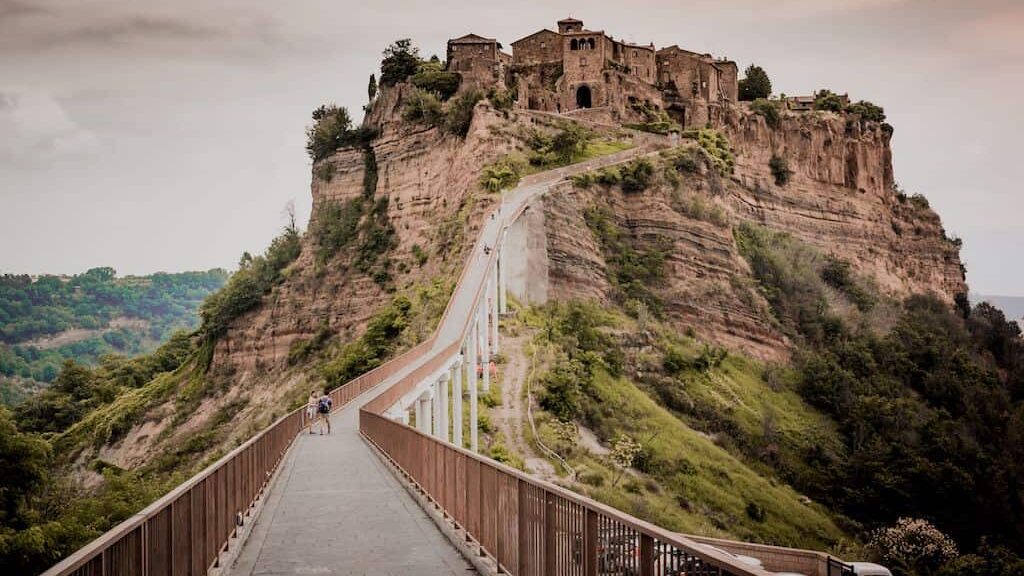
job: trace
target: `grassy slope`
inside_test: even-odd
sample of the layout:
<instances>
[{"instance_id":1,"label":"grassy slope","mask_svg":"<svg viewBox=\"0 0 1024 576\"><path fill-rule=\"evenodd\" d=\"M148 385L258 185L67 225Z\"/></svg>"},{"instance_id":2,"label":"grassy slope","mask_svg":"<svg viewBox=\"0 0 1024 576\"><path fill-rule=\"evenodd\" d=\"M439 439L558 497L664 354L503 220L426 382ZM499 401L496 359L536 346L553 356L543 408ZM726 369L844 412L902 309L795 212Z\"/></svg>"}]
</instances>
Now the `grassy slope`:
<instances>
[{"instance_id":1,"label":"grassy slope","mask_svg":"<svg viewBox=\"0 0 1024 576\"><path fill-rule=\"evenodd\" d=\"M600 417L588 423L605 446L623 433L643 444L651 462L646 474L634 469L615 481L619 473L609 458L561 440L556 433L552 415L535 407L540 438L568 459L577 472L578 483L565 478L566 485L610 505L667 528L682 532L820 549L829 548L848 537L825 508L810 502L774 476L766 464L745 457L721 434L711 435L689 424L686 416L669 411L651 390L646 376L616 378L598 369L588 390ZM835 441L832 422L800 400L793 390L771 388L762 376L764 368L760 363L731 354L720 367L699 375L687 374L685 389L698 402L706 402L735 421L739 428L760 437L766 412L774 415L775 429L783 446ZM634 321L617 312L611 313L617 334L624 340L638 331ZM525 323L542 335L546 318L536 308L522 312ZM562 350L538 336L535 345L540 347L540 355L551 360ZM673 346L696 355L697 343L689 339L673 338ZM624 373L637 375L637 365L650 361L652 357L636 359Z\"/></svg>"}]
</instances>

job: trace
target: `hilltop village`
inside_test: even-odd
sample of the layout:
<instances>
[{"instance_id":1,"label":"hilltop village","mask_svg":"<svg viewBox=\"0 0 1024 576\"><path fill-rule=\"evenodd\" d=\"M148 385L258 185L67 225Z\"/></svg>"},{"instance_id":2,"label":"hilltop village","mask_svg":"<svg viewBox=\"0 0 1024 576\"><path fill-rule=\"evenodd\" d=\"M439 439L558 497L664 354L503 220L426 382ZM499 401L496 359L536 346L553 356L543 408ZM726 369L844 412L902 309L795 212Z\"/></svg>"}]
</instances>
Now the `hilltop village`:
<instances>
[{"instance_id":1,"label":"hilltop village","mask_svg":"<svg viewBox=\"0 0 1024 576\"><path fill-rule=\"evenodd\" d=\"M497 88L514 90L517 107L528 109L564 113L587 109L590 117L621 121L635 116L645 110L662 110L683 127L717 125L725 111L738 101L738 69L735 62L673 46L657 49L653 44L641 45L617 40L602 30L588 30L580 19L567 18L557 22L557 31L543 29L511 43L512 54L505 53L497 40L470 33L447 42L448 71L460 73L464 84L484 89Z\"/></svg>"}]
</instances>

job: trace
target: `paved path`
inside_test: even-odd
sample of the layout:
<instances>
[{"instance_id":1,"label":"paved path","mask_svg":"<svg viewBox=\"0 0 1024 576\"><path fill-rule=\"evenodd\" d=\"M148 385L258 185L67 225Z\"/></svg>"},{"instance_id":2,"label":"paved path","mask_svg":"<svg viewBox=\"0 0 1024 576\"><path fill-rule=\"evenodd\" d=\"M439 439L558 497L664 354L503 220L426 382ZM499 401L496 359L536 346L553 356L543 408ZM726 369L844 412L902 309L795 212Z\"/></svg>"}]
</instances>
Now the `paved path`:
<instances>
[{"instance_id":1,"label":"paved path","mask_svg":"<svg viewBox=\"0 0 1024 576\"><path fill-rule=\"evenodd\" d=\"M226 573L232 576L295 575L355 575L359 574L430 575L465 574L473 570L358 434L358 408L462 337L462 330L474 310L476 293L486 277L484 245L494 247L505 220L568 174L638 155L642 150L635 149L588 162L552 171L505 194L500 216L484 220L474 250L467 262L469 269L452 297L453 303L431 351L332 416L333 435L301 435L289 453L261 513L238 558Z\"/></svg>"},{"instance_id":2,"label":"paved path","mask_svg":"<svg viewBox=\"0 0 1024 576\"><path fill-rule=\"evenodd\" d=\"M333 431L331 435L302 435L291 450L263 509L238 559L228 572L231 576L300 574L323 575L431 575L468 574L472 569L426 514L358 436L358 406L351 405L332 416ZM377 392L369 391L361 400L372 398Z\"/></svg>"}]
</instances>

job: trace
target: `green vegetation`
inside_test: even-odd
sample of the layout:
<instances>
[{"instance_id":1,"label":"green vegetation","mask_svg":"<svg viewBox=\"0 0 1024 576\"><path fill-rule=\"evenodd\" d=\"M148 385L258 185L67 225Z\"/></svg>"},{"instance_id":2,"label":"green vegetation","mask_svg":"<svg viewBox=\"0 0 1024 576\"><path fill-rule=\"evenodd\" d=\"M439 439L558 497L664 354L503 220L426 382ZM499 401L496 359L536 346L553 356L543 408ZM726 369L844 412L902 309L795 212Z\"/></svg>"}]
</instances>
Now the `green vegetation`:
<instances>
[{"instance_id":1,"label":"green vegetation","mask_svg":"<svg viewBox=\"0 0 1024 576\"><path fill-rule=\"evenodd\" d=\"M770 100L766 98L757 98L750 105L753 112L764 117L768 126L774 128L779 127L781 121L780 102L776 100Z\"/></svg>"},{"instance_id":2,"label":"green vegetation","mask_svg":"<svg viewBox=\"0 0 1024 576\"><path fill-rule=\"evenodd\" d=\"M772 89L772 84L765 70L759 66L752 64L745 69L745 78L741 79L738 84L739 94L740 101L753 101L760 98L767 98L771 95Z\"/></svg>"},{"instance_id":3,"label":"green vegetation","mask_svg":"<svg viewBox=\"0 0 1024 576\"><path fill-rule=\"evenodd\" d=\"M0 275L0 402L13 405L27 397L30 390L37 389L54 380L67 360L93 366L108 354L135 355L153 350L176 330L195 328L198 322L197 310L202 299L222 286L228 275L222 270L117 278L112 268L97 268L71 277L42 276L34 280L26 275ZM66 344L53 337L67 337Z\"/></svg>"},{"instance_id":4,"label":"green vegetation","mask_svg":"<svg viewBox=\"0 0 1024 576\"><path fill-rule=\"evenodd\" d=\"M409 97L403 110L403 117L406 121L421 123L458 136L463 137L467 134L473 117L473 111L476 103L483 99L483 94L478 90L473 89L464 91L444 105L440 98L434 93L416 89Z\"/></svg>"},{"instance_id":5,"label":"green vegetation","mask_svg":"<svg viewBox=\"0 0 1024 576\"><path fill-rule=\"evenodd\" d=\"M838 450L820 448L807 454L806 462L815 472L798 487L871 528L890 525L900 518L929 518L963 548L972 549L982 541L1024 550L1021 494L1014 488L1020 469L1024 432L1024 348L1019 327L986 303L961 313L930 296L912 296L887 313L888 330L873 329L870 322L850 323L830 306L837 292L861 309L875 309L878 297L854 277L846 264L823 258L786 236L747 225L737 230L737 240L780 323L804 344L794 360L794 379L801 396L836 421L843 441ZM920 567L898 567L906 574L924 573Z\"/></svg>"},{"instance_id":6,"label":"green vegetation","mask_svg":"<svg viewBox=\"0 0 1024 576\"><path fill-rule=\"evenodd\" d=\"M199 330L206 341L211 342L219 338L227 329L231 322L246 312L256 307L262 300L263 296L284 279L284 269L297 258L301 250L299 233L293 220L280 236L274 239L263 255L241 259L239 271L233 274L228 282L223 288L206 299L200 307L200 315L202 322Z\"/></svg>"},{"instance_id":7,"label":"green vegetation","mask_svg":"<svg viewBox=\"0 0 1024 576\"><path fill-rule=\"evenodd\" d=\"M631 108L644 116L644 122L640 123L631 123L623 124L625 127L656 134L666 135L672 132L677 132L681 131L681 126L674 120L661 108L648 103L638 103L632 104Z\"/></svg>"},{"instance_id":8,"label":"green vegetation","mask_svg":"<svg viewBox=\"0 0 1024 576\"><path fill-rule=\"evenodd\" d=\"M769 161L769 167L775 182L776 186L785 186L789 181L793 173L789 166L788 161L786 157L778 154L773 154Z\"/></svg>"},{"instance_id":9,"label":"green vegetation","mask_svg":"<svg viewBox=\"0 0 1024 576\"><path fill-rule=\"evenodd\" d=\"M685 386L661 375L630 342L643 337L628 319L595 304L571 302L531 310L525 320L538 331L535 342L546 354L550 368L541 380L538 434L565 457L579 473L577 489L601 501L672 530L800 546L827 547L845 536L820 506L801 503L798 493L765 476L755 467L743 463L741 454L733 454L726 433L714 433L714 440L644 390L662 381L666 387L698 391L719 406L738 405L737 413L762 437L762 412L792 404L799 408L778 425L781 440L798 434L828 434L818 428L823 422L791 392L773 393L751 366L726 357L721 367L694 374L684 368ZM575 421L590 428L612 451L604 457L579 446L560 421ZM701 382L701 389L689 385L690 378ZM657 349L669 345L667 341L655 341ZM745 393L737 399L732 390ZM625 376L637 374L638 382Z\"/></svg>"},{"instance_id":10,"label":"green vegetation","mask_svg":"<svg viewBox=\"0 0 1024 576\"><path fill-rule=\"evenodd\" d=\"M375 75L371 72L368 83L368 101L371 102L375 99L378 91L378 86L377 81Z\"/></svg>"},{"instance_id":11,"label":"green vegetation","mask_svg":"<svg viewBox=\"0 0 1024 576\"><path fill-rule=\"evenodd\" d=\"M419 71L421 64L418 48L412 45L411 40L407 38L398 40L393 43L384 50L381 65L380 86L392 86L406 80Z\"/></svg>"},{"instance_id":12,"label":"green vegetation","mask_svg":"<svg viewBox=\"0 0 1024 576\"><path fill-rule=\"evenodd\" d=\"M717 172L724 176L733 173L735 161L728 139L720 132L713 129L708 128L696 130L689 130L684 133L685 137L695 139Z\"/></svg>"},{"instance_id":13,"label":"green vegetation","mask_svg":"<svg viewBox=\"0 0 1024 576\"><path fill-rule=\"evenodd\" d=\"M376 130L366 126L353 128L351 119L347 110L343 107L339 107L333 104L319 106L312 114L313 124L306 129L307 141L306 148L310 157L314 162L325 159L339 149L351 147L366 147L372 139L376 137Z\"/></svg>"},{"instance_id":14,"label":"green vegetation","mask_svg":"<svg viewBox=\"0 0 1024 576\"><path fill-rule=\"evenodd\" d=\"M523 167L521 162L517 162L514 158L506 157L496 161L493 163L484 167L480 179L480 183L483 188L489 192L494 193L498 193L504 190L513 188L521 181Z\"/></svg>"},{"instance_id":15,"label":"green vegetation","mask_svg":"<svg viewBox=\"0 0 1024 576\"><path fill-rule=\"evenodd\" d=\"M643 242L633 237L617 223L611 211L603 208L591 207L585 211L584 216L587 224L602 250L608 264L608 279L616 288L619 302L623 304L631 301L640 302L655 316L659 316L664 304L651 288L660 284L665 279L665 260L671 249L671 242L664 237L652 242Z\"/></svg>"},{"instance_id":16,"label":"green vegetation","mask_svg":"<svg viewBox=\"0 0 1024 576\"><path fill-rule=\"evenodd\" d=\"M436 95L440 100L445 101L452 97L458 90L461 80L461 76L457 73L438 70L424 69L422 68L409 79L412 84L421 90Z\"/></svg>"},{"instance_id":17,"label":"green vegetation","mask_svg":"<svg viewBox=\"0 0 1024 576\"><path fill-rule=\"evenodd\" d=\"M819 90L815 95L814 109L835 112L842 112L846 106L843 97L827 89Z\"/></svg>"},{"instance_id":18,"label":"green vegetation","mask_svg":"<svg viewBox=\"0 0 1024 576\"><path fill-rule=\"evenodd\" d=\"M815 93L814 109L834 112L839 113L846 112L846 113L858 115L862 121L868 121L882 123L886 120L886 115L883 108L868 101L863 100L850 104L846 104L846 100L841 96L827 89L822 89Z\"/></svg>"}]
</instances>

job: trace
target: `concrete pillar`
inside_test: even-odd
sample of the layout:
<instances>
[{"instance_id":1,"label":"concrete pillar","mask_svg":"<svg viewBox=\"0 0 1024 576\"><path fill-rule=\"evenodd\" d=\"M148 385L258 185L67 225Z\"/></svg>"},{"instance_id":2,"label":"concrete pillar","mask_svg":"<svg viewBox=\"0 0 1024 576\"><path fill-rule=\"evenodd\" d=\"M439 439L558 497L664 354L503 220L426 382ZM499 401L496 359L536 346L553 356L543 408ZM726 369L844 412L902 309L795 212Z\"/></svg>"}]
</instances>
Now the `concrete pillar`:
<instances>
[{"instance_id":1,"label":"concrete pillar","mask_svg":"<svg viewBox=\"0 0 1024 576\"><path fill-rule=\"evenodd\" d=\"M505 242L503 237L499 251L498 264L498 310L499 314L506 314L508 311L507 292L508 276L508 259L506 256Z\"/></svg>"},{"instance_id":2,"label":"concrete pillar","mask_svg":"<svg viewBox=\"0 0 1024 576\"><path fill-rule=\"evenodd\" d=\"M452 419L453 443L460 447L463 447L463 423L462 414L463 410L462 391L462 374L464 363L460 357L453 365L451 369L452 379Z\"/></svg>"},{"instance_id":3,"label":"concrete pillar","mask_svg":"<svg viewBox=\"0 0 1024 576\"><path fill-rule=\"evenodd\" d=\"M438 379L438 385L440 393L437 397L439 408L438 437L444 441L449 441L449 421L450 406L449 403L449 385L450 379L448 371L440 375Z\"/></svg>"},{"instance_id":4,"label":"concrete pillar","mask_svg":"<svg viewBox=\"0 0 1024 576\"><path fill-rule=\"evenodd\" d=\"M416 411L417 429L426 434L432 434L433 418L432 391L426 391L420 396L416 402Z\"/></svg>"},{"instance_id":5,"label":"concrete pillar","mask_svg":"<svg viewBox=\"0 0 1024 576\"><path fill-rule=\"evenodd\" d=\"M499 312L498 297L499 293L498 284L498 268L496 265L492 272L492 277L489 291L491 295L491 329L490 352L491 355L497 354L499 350L498 336L499 316Z\"/></svg>"},{"instance_id":6,"label":"concrete pillar","mask_svg":"<svg viewBox=\"0 0 1024 576\"><path fill-rule=\"evenodd\" d=\"M489 391L490 387L490 374L488 368L489 361L491 353L489 344L490 330L488 321L489 315L487 296L481 304L479 312L479 337L481 344L481 353L478 362L482 369L482 385L484 392ZM489 291L485 292L489 295Z\"/></svg>"},{"instance_id":7,"label":"concrete pillar","mask_svg":"<svg viewBox=\"0 0 1024 576\"><path fill-rule=\"evenodd\" d=\"M402 409L401 411L400 420L402 424L408 425L409 423L410 418L409 417L409 413L408 409Z\"/></svg>"},{"instance_id":8,"label":"concrete pillar","mask_svg":"<svg viewBox=\"0 0 1024 576\"><path fill-rule=\"evenodd\" d=\"M478 347L480 342L479 333L479 314L474 314L470 327L467 348L469 359L466 367L468 382L470 409L469 421L470 425L470 447L473 452L478 452L478 382L476 368L479 358Z\"/></svg>"},{"instance_id":9,"label":"concrete pillar","mask_svg":"<svg viewBox=\"0 0 1024 576\"><path fill-rule=\"evenodd\" d=\"M441 410L440 395L440 380L436 380L431 384L432 394L432 427L431 432L433 436L440 437L440 429L441 419L440 414Z\"/></svg>"}]
</instances>

